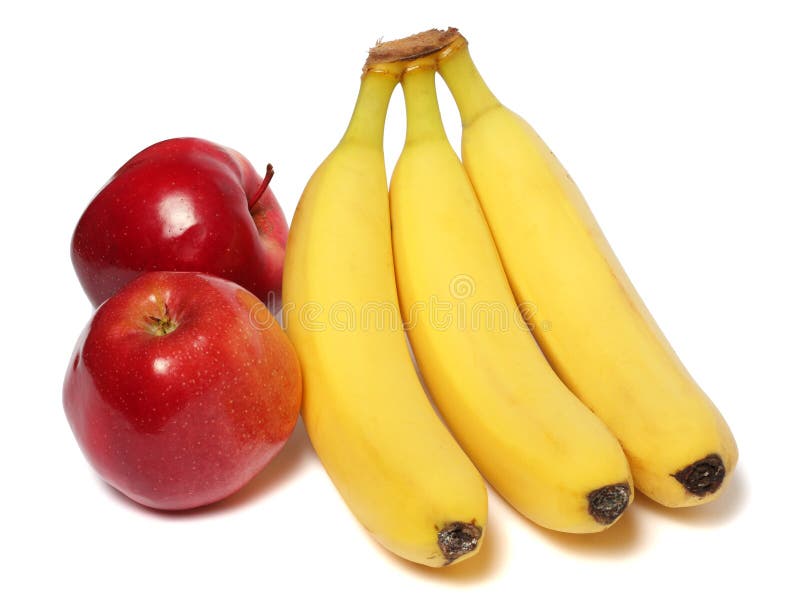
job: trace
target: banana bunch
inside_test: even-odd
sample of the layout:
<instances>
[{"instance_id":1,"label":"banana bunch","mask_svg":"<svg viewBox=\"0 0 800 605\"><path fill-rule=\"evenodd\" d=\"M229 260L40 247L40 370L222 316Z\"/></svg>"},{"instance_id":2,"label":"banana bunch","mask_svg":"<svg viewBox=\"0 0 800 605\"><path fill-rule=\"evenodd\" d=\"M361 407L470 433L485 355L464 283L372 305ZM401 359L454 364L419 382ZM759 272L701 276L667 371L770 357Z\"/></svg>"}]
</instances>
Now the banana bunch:
<instances>
[{"instance_id":1,"label":"banana bunch","mask_svg":"<svg viewBox=\"0 0 800 605\"><path fill-rule=\"evenodd\" d=\"M626 277L575 184L531 127L499 103L480 76L457 29L435 30L373 47L366 65L354 113L342 140L309 180L291 225L284 275L284 319L304 369L303 418L313 446L341 495L361 523L387 548L405 559L432 566L444 566L477 554L486 533L487 498L482 476L519 512L542 527L573 533L600 532L616 522L634 499L634 487L665 506L689 506L716 499L738 460L736 444L722 416L685 370ZM402 84L407 116L406 140L388 189L383 152L383 130L389 98L398 81ZM462 163L447 140L439 112L434 80L438 70L453 95L463 119ZM408 337L422 379L447 428L432 409L403 336Z\"/></svg>"}]
</instances>

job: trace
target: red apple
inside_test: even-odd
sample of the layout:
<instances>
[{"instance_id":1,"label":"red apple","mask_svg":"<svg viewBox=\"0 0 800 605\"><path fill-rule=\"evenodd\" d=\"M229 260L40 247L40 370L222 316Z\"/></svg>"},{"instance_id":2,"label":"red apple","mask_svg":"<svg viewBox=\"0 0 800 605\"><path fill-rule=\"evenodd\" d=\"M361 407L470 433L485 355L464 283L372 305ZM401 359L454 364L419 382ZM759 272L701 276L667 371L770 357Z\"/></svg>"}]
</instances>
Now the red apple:
<instances>
[{"instance_id":1,"label":"red apple","mask_svg":"<svg viewBox=\"0 0 800 605\"><path fill-rule=\"evenodd\" d=\"M98 308L78 341L65 378L63 400L67 418L85 456L104 480L140 504L161 509L185 509L212 503L233 493L257 474L284 445L297 422L301 396L300 366L292 345L263 303L247 290L231 282L200 273L178 272L154 272L138 277Z\"/></svg>"},{"instance_id":2,"label":"red apple","mask_svg":"<svg viewBox=\"0 0 800 605\"><path fill-rule=\"evenodd\" d=\"M137 154L119 169L94 198L79 220L72 239L72 261L83 288L94 305L98 305L139 274L154 270L199 271L219 276L243 285L264 302L273 294L279 297L287 229L286 220L269 186L271 169L263 180L248 161L234 150L198 138L176 138L157 143Z\"/></svg>"}]
</instances>

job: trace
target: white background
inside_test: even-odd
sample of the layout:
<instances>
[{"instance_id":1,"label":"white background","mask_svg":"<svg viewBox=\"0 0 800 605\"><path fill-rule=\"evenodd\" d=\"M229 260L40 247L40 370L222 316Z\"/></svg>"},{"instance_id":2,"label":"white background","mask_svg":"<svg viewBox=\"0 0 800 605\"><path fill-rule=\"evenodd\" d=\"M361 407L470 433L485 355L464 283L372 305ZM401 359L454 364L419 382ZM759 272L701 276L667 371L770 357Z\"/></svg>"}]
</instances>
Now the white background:
<instances>
[{"instance_id":1,"label":"white background","mask_svg":"<svg viewBox=\"0 0 800 605\"><path fill-rule=\"evenodd\" d=\"M162 2L18 2L0 9L0 173L2 177L2 380L0 442L2 467L0 601L7 603L282 603L296 600L485 603L490 598L536 603L705 602L734 596L784 602L797 592L793 564L798 533L798 341L798 225L800 197L800 22L790 2L554 3L452 2L326 3ZM728 494L703 509L669 511L640 497L619 524L600 536L569 536L538 529L492 494L487 542L481 556L447 570L429 570L405 563L379 548L353 519L315 457L301 425L272 464L243 491L219 505L186 514L158 514L133 505L102 484L82 457L61 410L61 384L71 349L91 310L68 261L71 231L84 207L115 169L144 146L172 136L200 136L236 148L260 167L271 161L278 171L272 185L289 217L309 175L337 141L350 115L366 50L380 36L389 39L448 24L460 27L470 41L474 59L497 96L533 124L577 180L623 264L685 363L726 416L738 440L742 458ZM387 163L390 170L399 152L405 126L399 90L392 101L387 129ZM459 125L453 102L441 86L445 122L457 148Z\"/></svg>"}]
</instances>

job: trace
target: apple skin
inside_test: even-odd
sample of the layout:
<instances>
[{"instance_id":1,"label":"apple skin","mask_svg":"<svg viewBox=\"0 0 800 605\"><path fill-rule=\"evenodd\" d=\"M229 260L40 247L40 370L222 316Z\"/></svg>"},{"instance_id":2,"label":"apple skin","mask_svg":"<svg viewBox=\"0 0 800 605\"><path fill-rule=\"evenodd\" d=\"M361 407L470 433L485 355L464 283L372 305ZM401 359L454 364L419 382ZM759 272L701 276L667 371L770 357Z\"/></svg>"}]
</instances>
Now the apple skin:
<instances>
[{"instance_id":1,"label":"apple skin","mask_svg":"<svg viewBox=\"0 0 800 605\"><path fill-rule=\"evenodd\" d=\"M185 272L151 272L136 278L98 308L79 339L66 374L63 391L64 412L84 454L103 480L135 501L149 507L171 510L194 508L220 500L242 487L278 453L292 432L298 418L302 385L299 362L291 343L262 302L241 286L209 275Z\"/></svg>"},{"instance_id":2,"label":"apple skin","mask_svg":"<svg viewBox=\"0 0 800 605\"><path fill-rule=\"evenodd\" d=\"M236 151L199 138L174 138L155 144L138 153L120 168L97 194L82 215L74 232L71 245L72 262L82 286L92 303L97 306L142 272L160 270L205 272L236 282L249 290L262 300L279 299L288 226L284 215L269 187L253 201L263 180L248 161Z\"/></svg>"}]
</instances>

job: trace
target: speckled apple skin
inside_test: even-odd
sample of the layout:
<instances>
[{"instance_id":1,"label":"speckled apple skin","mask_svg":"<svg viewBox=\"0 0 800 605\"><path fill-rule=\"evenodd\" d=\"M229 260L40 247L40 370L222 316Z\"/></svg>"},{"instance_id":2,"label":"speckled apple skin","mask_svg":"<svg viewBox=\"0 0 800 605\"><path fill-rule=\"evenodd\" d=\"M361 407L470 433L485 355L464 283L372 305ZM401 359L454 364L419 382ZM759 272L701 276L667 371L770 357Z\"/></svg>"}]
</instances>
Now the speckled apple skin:
<instances>
[{"instance_id":1,"label":"speckled apple skin","mask_svg":"<svg viewBox=\"0 0 800 605\"><path fill-rule=\"evenodd\" d=\"M105 481L140 504L159 509L188 509L219 501L242 487L270 461L284 445L297 421L301 399L301 375L298 359L289 340L262 302L247 290L231 282L199 273L154 272L138 277L99 307L80 337L68 367L63 390L64 409L77 441L90 463ZM175 328L167 334L157 334L157 318L167 318Z\"/></svg>"},{"instance_id":2,"label":"speckled apple skin","mask_svg":"<svg viewBox=\"0 0 800 605\"><path fill-rule=\"evenodd\" d=\"M197 271L219 276L242 285L263 301L280 297L282 271L288 228L285 217L270 187L251 204L262 180L250 162L234 150L199 138L176 138L160 142L141 151L123 165L97 194L79 219L71 243L72 263L87 295L96 307L138 275L152 270Z\"/></svg>"}]
</instances>

